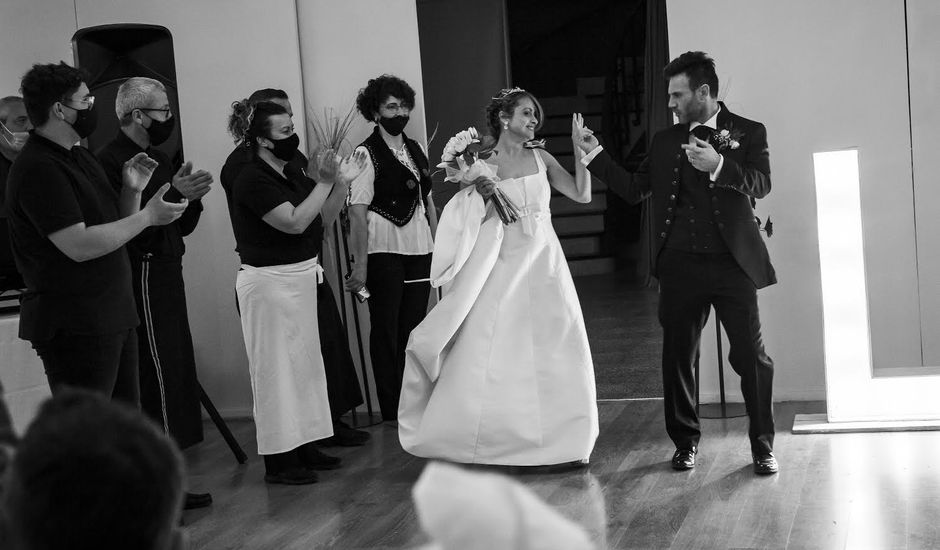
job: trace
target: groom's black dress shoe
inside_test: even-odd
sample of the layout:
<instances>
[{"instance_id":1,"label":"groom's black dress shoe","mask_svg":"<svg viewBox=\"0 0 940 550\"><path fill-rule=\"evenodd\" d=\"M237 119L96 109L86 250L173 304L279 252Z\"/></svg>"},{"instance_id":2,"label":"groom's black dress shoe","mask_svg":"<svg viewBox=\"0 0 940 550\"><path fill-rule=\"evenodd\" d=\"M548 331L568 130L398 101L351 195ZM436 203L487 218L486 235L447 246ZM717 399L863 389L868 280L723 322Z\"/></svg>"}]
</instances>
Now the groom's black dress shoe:
<instances>
[{"instance_id":1,"label":"groom's black dress shoe","mask_svg":"<svg viewBox=\"0 0 940 550\"><path fill-rule=\"evenodd\" d=\"M689 470L695 468L695 457L698 450L694 448L692 449L677 449L674 454L671 461L672 468L675 470Z\"/></svg>"},{"instance_id":2,"label":"groom's black dress shoe","mask_svg":"<svg viewBox=\"0 0 940 550\"><path fill-rule=\"evenodd\" d=\"M772 453L768 453L764 454L753 454L753 464L755 473L761 475L768 475L777 473L779 469L778 462Z\"/></svg>"}]
</instances>

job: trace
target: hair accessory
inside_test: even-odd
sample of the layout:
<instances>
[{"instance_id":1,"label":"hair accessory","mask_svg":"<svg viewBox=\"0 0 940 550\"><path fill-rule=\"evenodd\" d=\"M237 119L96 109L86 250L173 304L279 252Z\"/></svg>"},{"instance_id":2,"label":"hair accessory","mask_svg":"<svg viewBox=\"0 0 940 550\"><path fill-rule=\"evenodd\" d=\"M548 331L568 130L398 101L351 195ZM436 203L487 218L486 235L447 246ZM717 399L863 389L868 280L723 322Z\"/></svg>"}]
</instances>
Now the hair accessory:
<instances>
[{"instance_id":1,"label":"hair accessory","mask_svg":"<svg viewBox=\"0 0 940 550\"><path fill-rule=\"evenodd\" d=\"M527 91L522 88L518 87L512 87L514 88L501 89L497 96L491 98L497 100L503 99L512 94Z\"/></svg>"}]
</instances>

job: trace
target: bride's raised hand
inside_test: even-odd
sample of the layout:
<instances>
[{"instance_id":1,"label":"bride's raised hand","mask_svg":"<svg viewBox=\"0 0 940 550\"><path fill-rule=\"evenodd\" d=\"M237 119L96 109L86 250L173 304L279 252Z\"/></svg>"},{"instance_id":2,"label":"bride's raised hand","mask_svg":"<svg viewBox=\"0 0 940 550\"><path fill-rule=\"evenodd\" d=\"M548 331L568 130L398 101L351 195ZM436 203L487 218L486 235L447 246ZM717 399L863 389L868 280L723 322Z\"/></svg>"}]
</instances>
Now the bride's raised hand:
<instances>
[{"instance_id":1,"label":"bride's raised hand","mask_svg":"<svg viewBox=\"0 0 940 550\"><path fill-rule=\"evenodd\" d=\"M583 116L579 113L574 113L572 117L572 139L576 146L580 148L585 153L589 153L597 147L599 143L592 130L584 126Z\"/></svg>"}]
</instances>

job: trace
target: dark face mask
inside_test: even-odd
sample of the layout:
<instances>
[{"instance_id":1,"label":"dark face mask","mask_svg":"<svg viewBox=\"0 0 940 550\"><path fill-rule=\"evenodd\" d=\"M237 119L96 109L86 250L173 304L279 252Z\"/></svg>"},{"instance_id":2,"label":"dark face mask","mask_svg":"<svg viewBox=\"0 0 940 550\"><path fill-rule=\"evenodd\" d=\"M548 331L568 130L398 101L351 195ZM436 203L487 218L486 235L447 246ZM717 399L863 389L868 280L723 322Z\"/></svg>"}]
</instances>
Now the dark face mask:
<instances>
[{"instance_id":1,"label":"dark face mask","mask_svg":"<svg viewBox=\"0 0 940 550\"><path fill-rule=\"evenodd\" d=\"M299 137L296 133L286 138L280 139L267 138L274 144L273 149L269 149L275 157L282 161L288 162L295 157L299 144Z\"/></svg>"},{"instance_id":2,"label":"dark face mask","mask_svg":"<svg viewBox=\"0 0 940 550\"><path fill-rule=\"evenodd\" d=\"M61 105L76 112L76 119L71 125L81 140L85 138L95 131L97 124L97 115L94 109L94 104L91 108L80 110L64 104Z\"/></svg>"},{"instance_id":3,"label":"dark face mask","mask_svg":"<svg viewBox=\"0 0 940 550\"><path fill-rule=\"evenodd\" d=\"M151 118L151 123L149 127L145 129L149 137L151 145L159 145L165 142L172 134L175 127L175 119L173 118L163 121L159 121L155 119Z\"/></svg>"},{"instance_id":4,"label":"dark face mask","mask_svg":"<svg viewBox=\"0 0 940 550\"><path fill-rule=\"evenodd\" d=\"M409 116L401 115L387 118L382 116L379 120L379 124L392 136L396 136L402 133L409 120Z\"/></svg>"}]
</instances>

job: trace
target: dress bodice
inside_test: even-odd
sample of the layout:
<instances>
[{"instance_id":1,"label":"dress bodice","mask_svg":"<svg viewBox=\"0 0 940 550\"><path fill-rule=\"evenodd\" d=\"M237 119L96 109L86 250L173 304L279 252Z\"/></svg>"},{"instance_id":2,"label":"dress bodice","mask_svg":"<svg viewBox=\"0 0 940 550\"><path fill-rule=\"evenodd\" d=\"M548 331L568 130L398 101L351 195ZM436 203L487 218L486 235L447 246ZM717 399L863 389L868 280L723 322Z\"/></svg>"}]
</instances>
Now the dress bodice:
<instances>
[{"instance_id":1,"label":"dress bodice","mask_svg":"<svg viewBox=\"0 0 940 550\"><path fill-rule=\"evenodd\" d=\"M523 218L533 215L540 219L550 216L550 206L551 190L548 180L546 166L537 150L533 150L538 168L536 173L517 178L509 178L500 180L499 187L519 208Z\"/></svg>"}]
</instances>

